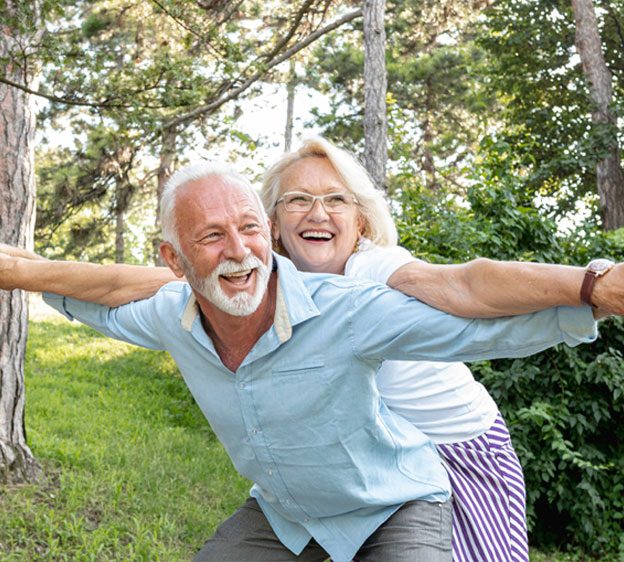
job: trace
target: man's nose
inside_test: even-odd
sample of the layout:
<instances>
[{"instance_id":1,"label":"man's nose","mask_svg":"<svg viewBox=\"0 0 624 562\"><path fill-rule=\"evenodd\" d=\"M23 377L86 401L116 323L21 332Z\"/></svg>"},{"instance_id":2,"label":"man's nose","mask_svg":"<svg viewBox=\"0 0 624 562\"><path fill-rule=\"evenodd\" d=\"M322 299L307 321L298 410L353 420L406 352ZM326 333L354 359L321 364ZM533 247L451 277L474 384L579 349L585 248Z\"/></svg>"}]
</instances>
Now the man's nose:
<instances>
[{"instance_id":1,"label":"man's nose","mask_svg":"<svg viewBox=\"0 0 624 562\"><path fill-rule=\"evenodd\" d=\"M224 254L229 259L241 262L249 253L244 240L240 233L234 232L228 236L224 250Z\"/></svg>"}]
</instances>

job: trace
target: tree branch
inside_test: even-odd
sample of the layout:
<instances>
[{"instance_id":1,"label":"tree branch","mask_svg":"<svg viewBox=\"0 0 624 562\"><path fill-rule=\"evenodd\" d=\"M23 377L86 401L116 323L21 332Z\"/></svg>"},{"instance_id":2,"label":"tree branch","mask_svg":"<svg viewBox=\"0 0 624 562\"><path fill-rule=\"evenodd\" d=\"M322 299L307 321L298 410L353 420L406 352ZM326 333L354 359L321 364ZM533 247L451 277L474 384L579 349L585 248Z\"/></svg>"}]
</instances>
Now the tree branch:
<instances>
[{"instance_id":1,"label":"tree branch","mask_svg":"<svg viewBox=\"0 0 624 562\"><path fill-rule=\"evenodd\" d=\"M134 106L132 104L114 103L108 101L98 102L68 98L62 98L54 95L39 91L35 91L28 87L10 80L0 75L0 82L16 88L28 93L51 101L68 105L76 106L97 108L116 109L129 108ZM154 84L132 92L132 95L134 95L154 89L158 87L159 81ZM166 105L145 105L144 108L148 109L170 107ZM163 76L163 71L159 74L158 81Z\"/></svg>"},{"instance_id":2,"label":"tree branch","mask_svg":"<svg viewBox=\"0 0 624 562\"><path fill-rule=\"evenodd\" d=\"M311 34L303 40L294 45L280 56L273 60L263 68L248 78L239 86L235 88L228 93L209 103L192 111L171 120L162 125L164 130L181 125L193 120L201 115L211 113L229 101L237 97L271 69L288 59L295 54L323 35L333 30L350 21L362 16L362 8L349 13L344 16Z\"/></svg>"},{"instance_id":3,"label":"tree branch","mask_svg":"<svg viewBox=\"0 0 624 562\"><path fill-rule=\"evenodd\" d=\"M271 61L279 52L283 46L287 44L293 36L299 25L303 17L307 12L309 7L314 4L317 0L306 0L298 12L287 34L279 41L271 52L264 55L261 57L267 59L267 61Z\"/></svg>"},{"instance_id":4,"label":"tree branch","mask_svg":"<svg viewBox=\"0 0 624 562\"><path fill-rule=\"evenodd\" d=\"M130 107L130 105L124 104L112 104L105 102L91 102L59 97L39 91L33 90L21 84L12 81L4 77L0 76L0 82L24 91L26 93L47 99L51 101L69 105L99 108L125 108Z\"/></svg>"}]
</instances>

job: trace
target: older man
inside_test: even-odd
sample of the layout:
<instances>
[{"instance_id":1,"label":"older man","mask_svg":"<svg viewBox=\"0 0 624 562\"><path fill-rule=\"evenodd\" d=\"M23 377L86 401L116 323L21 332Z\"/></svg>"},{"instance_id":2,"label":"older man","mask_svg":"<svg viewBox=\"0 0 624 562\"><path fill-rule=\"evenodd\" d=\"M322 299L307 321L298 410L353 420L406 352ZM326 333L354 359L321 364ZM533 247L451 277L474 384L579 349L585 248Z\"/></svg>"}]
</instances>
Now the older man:
<instances>
[{"instance_id":1,"label":"older man","mask_svg":"<svg viewBox=\"0 0 624 562\"><path fill-rule=\"evenodd\" d=\"M243 178L219 166L199 165L183 169L171 178L162 200L163 258L178 278L185 275L190 284L169 283L152 298L114 309L47 294L47 301L61 311L117 339L171 353L196 400L240 473L255 482L249 500L231 517L222 523L197 556L195 560L287 560L324 561L328 555L336 562L352 560L441 561L451 559L449 480L431 443L419 430L381 404L373 379L383 359L473 360L531 354L561 341L573 345L595 339L595 323L589 307L563 307L529 315L493 320L466 320L445 314L383 286L335 276L298 273L288 260L271 254L268 221L255 192Z\"/></svg>"}]
</instances>

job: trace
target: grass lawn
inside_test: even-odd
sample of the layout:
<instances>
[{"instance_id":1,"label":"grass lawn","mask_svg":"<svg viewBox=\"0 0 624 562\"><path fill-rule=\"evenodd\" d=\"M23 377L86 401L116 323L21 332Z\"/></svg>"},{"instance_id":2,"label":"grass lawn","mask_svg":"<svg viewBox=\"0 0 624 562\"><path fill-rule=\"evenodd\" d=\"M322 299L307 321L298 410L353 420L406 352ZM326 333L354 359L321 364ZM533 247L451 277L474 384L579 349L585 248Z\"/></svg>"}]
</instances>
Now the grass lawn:
<instances>
[{"instance_id":1,"label":"grass lawn","mask_svg":"<svg viewBox=\"0 0 624 562\"><path fill-rule=\"evenodd\" d=\"M91 562L158 561L173 562L190 560L221 521L246 499L250 483L238 475L190 395L168 354L144 350L110 340L83 326L60 319L31 320L26 369L26 424L29 443L46 476L40 484L0 489L0 559L4 562L45 561ZM562 562L574 559L566 556L532 553L534 562Z\"/></svg>"},{"instance_id":2,"label":"grass lawn","mask_svg":"<svg viewBox=\"0 0 624 562\"><path fill-rule=\"evenodd\" d=\"M138 348L110 340L79 324L59 320L31 323L26 366L26 421L28 442L46 475L43 484L0 490L0 559L4 562L45 561L160 561L173 562L191 559L219 523L246 499L250 483L238 475L189 393L169 355Z\"/></svg>"}]
</instances>

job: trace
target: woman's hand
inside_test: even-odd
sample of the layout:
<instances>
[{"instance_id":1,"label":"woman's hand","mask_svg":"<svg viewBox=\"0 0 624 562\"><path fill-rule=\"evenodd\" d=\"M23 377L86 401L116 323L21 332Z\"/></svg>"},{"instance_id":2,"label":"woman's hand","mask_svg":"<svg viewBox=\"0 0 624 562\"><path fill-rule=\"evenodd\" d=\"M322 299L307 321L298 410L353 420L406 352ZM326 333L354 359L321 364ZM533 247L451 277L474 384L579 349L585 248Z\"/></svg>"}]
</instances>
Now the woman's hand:
<instances>
[{"instance_id":1,"label":"woman's hand","mask_svg":"<svg viewBox=\"0 0 624 562\"><path fill-rule=\"evenodd\" d=\"M602 276L597 278L592 294L591 301L594 306L604 309L615 315L624 316L624 263L617 263L614 268Z\"/></svg>"}]
</instances>

